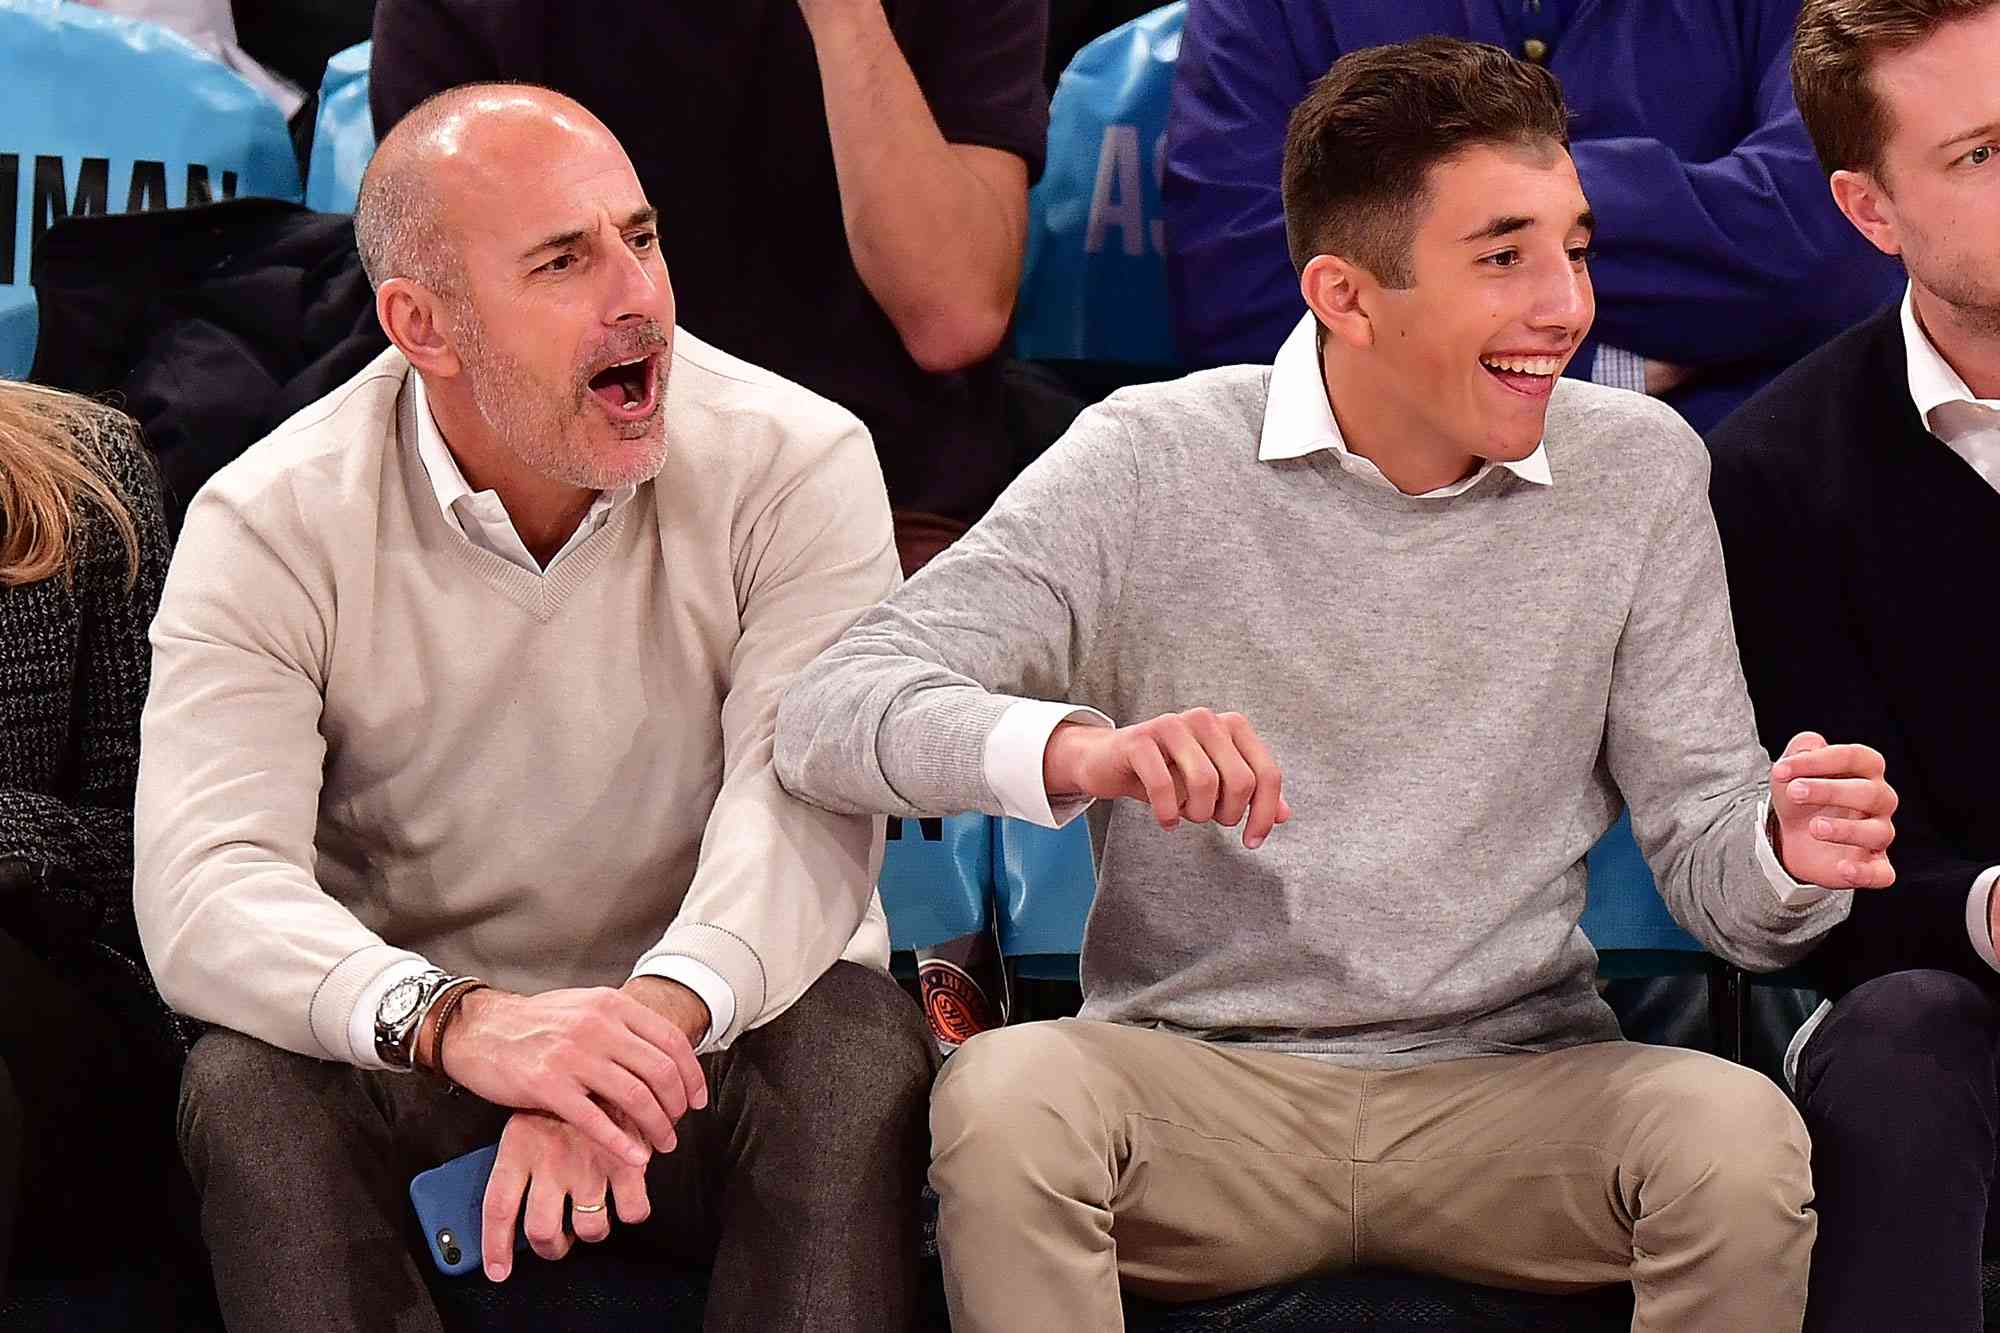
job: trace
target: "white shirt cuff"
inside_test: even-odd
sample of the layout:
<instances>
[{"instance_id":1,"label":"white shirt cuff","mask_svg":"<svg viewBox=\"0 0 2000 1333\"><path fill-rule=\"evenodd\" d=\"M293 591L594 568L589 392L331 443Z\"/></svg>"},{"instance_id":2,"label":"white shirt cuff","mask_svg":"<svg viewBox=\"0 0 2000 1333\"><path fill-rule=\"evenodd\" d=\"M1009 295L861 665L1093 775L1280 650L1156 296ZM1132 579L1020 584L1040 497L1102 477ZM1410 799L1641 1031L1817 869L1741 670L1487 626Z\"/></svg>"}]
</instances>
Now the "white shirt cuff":
<instances>
[{"instance_id":1,"label":"white shirt cuff","mask_svg":"<svg viewBox=\"0 0 2000 1333\"><path fill-rule=\"evenodd\" d=\"M1627 389L1642 394L1646 392L1644 357L1626 350L1600 343L1592 363L1590 377L1594 383Z\"/></svg>"},{"instance_id":2,"label":"white shirt cuff","mask_svg":"<svg viewBox=\"0 0 2000 1333\"><path fill-rule=\"evenodd\" d=\"M1825 899L1834 891L1822 886L1802 883L1796 880L1785 870L1769 835L1769 797L1759 802L1757 817L1756 853L1758 862L1781 906L1791 909L1808 908Z\"/></svg>"},{"instance_id":3,"label":"white shirt cuff","mask_svg":"<svg viewBox=\"0 0 2000 1333\"><path fill-rule=\"evenodd\" d=\"M1066 721L1106 727L1116 726L1110 718L1095 709L1051 701L1017 700L1007 708L986 739L983 757L983 777L1000 802L1004 815L1049 828L1060 828L1093 803L1089 797L1067 797L1052 804L1043 782L1044 757L1048 741L1055 728Z\"/></svg>"},{"instance_id":4,"label":"white shirt cuff","mask_svg":"<svg viewBox=\"0 0 2000 1333\"><path fill-rule=\"evenodd\" d=\"M392 964L362 991L352 1012L349 1025L349 1041L357 1067L379 1070L392 1069L376 1054L375 1019L383 998L391 988L402 981L433 970L433 965L424 959L403 959Z\"/></svg>"},{"instance_id":5,"label":"white shirt cuff","mask_svg":"<svg viewBox=\"0 0 2000 1333\"><path fill-rule=\"evenodd\" d=\"M2000 865L1988 869L1976 878L1967 898L1966 909L1966 921L1968 936L1975 951L1988 966L2000 971L2000 959L1996 959L1996 953L1989 926L1990 899L1996 883L2000 878Z\"/></svg>"},{"instance_id":6,"label":"white shirt cuff","mask_svg":"<svg viewBox=\"0 0 2000 1333\"><path fill-rule=\"evenodd\" d=\"M704 1039L694 1048L697 1056L719 1049L722 1035L728 1031L736 1016L736 998L730 985L708 965L684 955L665 954L654 956L639 964L632 976L657 976L685 986L703 1002L709 1012L709 1024Z\"/></svg>"}]
</instances>

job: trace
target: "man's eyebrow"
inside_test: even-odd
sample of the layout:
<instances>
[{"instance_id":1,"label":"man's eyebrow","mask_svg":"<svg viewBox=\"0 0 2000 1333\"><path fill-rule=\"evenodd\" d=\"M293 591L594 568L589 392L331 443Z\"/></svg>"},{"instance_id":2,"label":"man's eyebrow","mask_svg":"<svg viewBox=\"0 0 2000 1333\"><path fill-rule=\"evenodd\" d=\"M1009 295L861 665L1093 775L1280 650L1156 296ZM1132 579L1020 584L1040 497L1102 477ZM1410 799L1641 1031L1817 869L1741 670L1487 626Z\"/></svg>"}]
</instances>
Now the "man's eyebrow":
<instances>
[{"instance_id":1,"label":"man's eyebrow","mask_svg":"<svg viewBox=\"0 0 2000 1333\"><path fill-rule=\"evenodd\" d=\"M1461 242L1474 242L1501 238L1524 230L1534 225L1534 218L1517 215L1505 215L1495 217L1481 227L1461 237Z\"/></svg>"},{"instance_id":2,"label":"man's eyebrow","mask_svg":"<svg viewBox=\"0 0 2000 1333\"><path fill-rule=\"evenodd\" d=\"M2000 130L2000 121L1994 121L1954 134L1940 141L1936 146L1941 149L1974 139L1990 137Z\"/></svg>"},{"instance_id":3,"label":"man's eyebrow","mask_svg":"<svg viewBox=\"0 0 2000 1333\"><path fill-rule=\"evenodd\" d=\"M1461 243L1471 243L1503 238L1528 229L1535 225L1535 218L1518 215L1501 215L1493 218L1483 226L1461 237ZM1594 233L1596 226L1595 214L1590 210L1586 209L1578 215L1576 225Z\"/></svg>"},{"instance_id":4,"label":"man's eyebrow","mask_svg":"<svg viewBox=\"0 0 2000 1333\"><path fill-rule=\"evenodd\" d=\"M522 252L520 258L525 260L548 250L565 248L575 245L590 235L590 228L575 228L546 237ZM630 230L655 226L659 216L657 207L647 206L631 212L620 224L620 230Z\"/></svg>"},{"instance_id":5,"label":"man's eyebrow","mask_svg":"<svg viewBox=\"0 0 2000 1333\"><path fill-rule=\"evenodd\" d=\"M586 228L576 228L549 236L533 244L522 252L520 258L524 260L546 251L570 247L585 238L589 234Z\"/></svg>"}]
</instances>

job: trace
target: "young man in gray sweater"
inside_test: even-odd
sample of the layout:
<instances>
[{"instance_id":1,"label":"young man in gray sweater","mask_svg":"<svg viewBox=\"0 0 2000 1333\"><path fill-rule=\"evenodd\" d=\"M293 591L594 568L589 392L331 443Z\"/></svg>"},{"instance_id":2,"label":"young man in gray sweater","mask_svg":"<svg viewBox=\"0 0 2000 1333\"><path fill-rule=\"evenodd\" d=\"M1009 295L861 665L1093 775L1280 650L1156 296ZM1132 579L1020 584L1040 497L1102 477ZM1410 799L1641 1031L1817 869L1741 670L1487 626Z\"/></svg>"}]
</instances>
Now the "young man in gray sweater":
<instances>
[{"instance_id":1,"label":"young man in gray sweater","mask_svg":"<svg viewBox=\"0 0 2000 1333\"><path fill-rule=\"evenodd\" d=\"M955 1328L1121 1328L1120 1285L1160 1300L1201 1298L1350 1265L1389 1265L1545 1291L1631 1280L1644 1329L1797 1329L1815 1227L1806 1135L1784 1095L1760 1076L1704 1054L1625 1043L1593 987L1594 951L1579 929L1587 852L1625 804L1674 915L1714 951L1753 969L1788 965L1848 913L1852 890L1887 887L1894 798L1876 752L1803 733L1774 767L1759 746L1736 655L1701 442L1669 409L1638 395L1558 378L1591 323L1590 213L1564 145L1565 113L1554 78L1491 47L1428 39L1345 56L1293 115L1284 180L1290 244L1310 313L1271 367L1231 367L1113 395L1018 481L982 524L800 674L780 708L776 764L790 790L835 810L927 815L973 809L1054 823L1091 807L1100 881L1083 957L1083 1017L983 1034L954 1057L933 1096L933 1171Z\"/></svg>"}]
</instances>

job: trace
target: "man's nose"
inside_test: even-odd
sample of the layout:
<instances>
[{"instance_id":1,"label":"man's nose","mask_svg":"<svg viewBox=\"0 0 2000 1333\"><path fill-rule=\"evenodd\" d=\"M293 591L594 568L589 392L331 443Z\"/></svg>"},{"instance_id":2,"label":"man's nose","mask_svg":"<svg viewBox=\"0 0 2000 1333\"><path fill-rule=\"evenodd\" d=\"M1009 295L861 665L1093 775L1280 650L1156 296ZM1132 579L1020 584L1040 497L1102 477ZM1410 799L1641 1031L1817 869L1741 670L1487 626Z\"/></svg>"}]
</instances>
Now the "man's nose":
<instances>
[{"instance_id":1,"label":"man's nose","mask_svg":"<svg viewBox=\"0 0 2000 1333\"><path fill-rule=\"evenodd\" d=\"M621 238L616 258L611 266L612 278L606 309L606 324L614 324L636 320L648 320L664 324L672 323L672 302L671 287L663 266L649 261L623 243Z\"/></svg>"},{"instance_id":2,"label":"man's nose","mask_svg":"<svg viewBox=\"0 0 2000 1333\"><path fill-rule=\"evenodd\" d=\"M1594 294L1587 271L1566 261L1557 272L1552 274L1540 292L1532 316L1537 327L1564 331L1580 338L1594 320Z\"/></svg>"}]
</instances>

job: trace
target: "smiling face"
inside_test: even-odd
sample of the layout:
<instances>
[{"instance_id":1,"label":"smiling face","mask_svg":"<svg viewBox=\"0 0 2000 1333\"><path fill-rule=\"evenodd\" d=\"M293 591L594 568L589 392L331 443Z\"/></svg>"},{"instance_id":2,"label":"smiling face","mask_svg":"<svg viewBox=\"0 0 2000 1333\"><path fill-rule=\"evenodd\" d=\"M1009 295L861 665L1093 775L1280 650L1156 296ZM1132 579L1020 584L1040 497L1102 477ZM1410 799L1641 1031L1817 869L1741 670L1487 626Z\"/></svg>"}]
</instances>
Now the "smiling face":
<instances>
[{"instance_id":1,"label":"smiling face","mask_svg":"<svg viewBox=\"0 0 2000 1333\"><path fill-rule=\"evenodd\" d=\"M1944 25L1919 43L1876 59L1868 77L1886 115L1888 130L1876 173L1835 172L1835 195L1851 219L1884 251L1902 256L1917 290L1920 312L1929 326L1945 319L1989 337L2000 337L2000 170L2000 5Z\"/></svg>"},{"instance_id":2,"label":"smiling face","mask_svg":"<svg viewBox=\"0 0 2000 1333\"><path fill-rule=\"evenodd\" d=\"M1368 398L1378 405L1366 414L1379 423L1399 422L1413 445L1441 457L1517 462L1533 453L1542 439L1547 407L1555 382L1588 331L1595 313L1587 262L1593 223L1570 156L1554 141L1471 146L1434 165L1427 175L1429 199L1411 245L1408 287L1385 287L1361 272L1355 301L1367 318L1368 344L1348 364L1363 366Z\"/></svg>"},{"instance_id":3,"label":"smiling face","mask_svg":"<svg viewBox=\"0 0 2000 1333\"><path fill-rule=\"evenodd\" d=\"M657 220L622 149L603 127L582 114L524 102L520 115L503 108L483 119L451 153L461 169L439 174L441 224L456 243L459 284L445 303L445 319L472 405L504 452L541 478L601 491L645 481L658 473L667 457L663 405L671 361L675 306L657 235Z\"/></svg>"}]
</instances>

